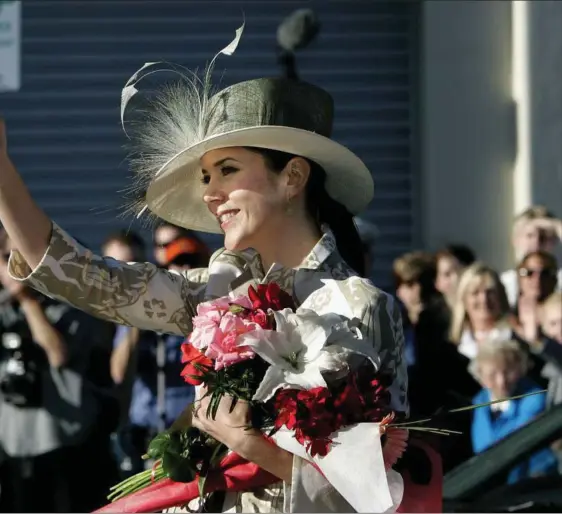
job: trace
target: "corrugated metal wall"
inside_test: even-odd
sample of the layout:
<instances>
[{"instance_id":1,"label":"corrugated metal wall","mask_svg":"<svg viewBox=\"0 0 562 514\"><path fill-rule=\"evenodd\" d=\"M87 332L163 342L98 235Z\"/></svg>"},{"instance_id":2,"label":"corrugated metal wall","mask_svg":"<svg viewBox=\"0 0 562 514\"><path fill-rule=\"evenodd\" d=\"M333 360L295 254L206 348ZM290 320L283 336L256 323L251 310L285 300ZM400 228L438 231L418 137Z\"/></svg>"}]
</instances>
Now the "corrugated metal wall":
<instances>
[{"instance_id":1,"label":"corrugated metal wall","mask_svg":"<svg viewBox=\"0 0 562 514\"><path fill-rule=\"evenodd\" d=\"M116 219L128 174L119 117L120 91L128 77L146 61L165 60L199 68L230 40L245 15L246 30L235 56L222 58L216 69L226 68L223 84L278 73L275 51L276 30L279 23L296 8L313 7L323 24L317 40L299 55L298 64L302 78L326 88L334 96L336 104L335 138L359 153L373 172L377 196L365 217L376 222L382 232L373 276L380 285L387 285L392 258L412 246L415 232L415 175L418 5L412 2L354 1L308 2L138 1L133 0L77 1L24 0L23 4L22 87L20 92L0 94L0 112L7 119L10 153L38 202L63 227L97 250L104 237L115 228L129 226L131 219Z\"/></svg>"}]
</instances>

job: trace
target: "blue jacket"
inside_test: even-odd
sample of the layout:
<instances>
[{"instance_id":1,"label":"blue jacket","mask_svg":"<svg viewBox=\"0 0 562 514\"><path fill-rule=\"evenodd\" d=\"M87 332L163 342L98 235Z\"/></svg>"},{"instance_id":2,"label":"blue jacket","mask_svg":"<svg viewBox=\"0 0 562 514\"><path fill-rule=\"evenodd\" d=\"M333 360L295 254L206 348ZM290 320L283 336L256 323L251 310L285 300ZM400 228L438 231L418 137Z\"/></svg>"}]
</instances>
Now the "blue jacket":
<instances>
[{"instance_id":1,"label":"blue jacket","mask_svg":"<svg viewBox=\"0 0 562 514\"><path fill-rule=\"evenodd\" d=\"M158 431L159 423L159 416L157 402L157 359L156 355L157 337L155 333L142 331L138 347L137 371L133 386L129 414L129 420L132 424ZM165 380L165 423L168 428L194 399L195 393L194 387L186 383L180 374L184 366L181 362L181 345L185 340L185 336L164 335L166 351ZM114 341L114 347L121 343L123 335L130 327L118 326Z\"/></svg>"},{"instance_id":2,"label":"blue jacket","mask_svg":"<svg viewBox=\"0 0 562 514\"><path fill-rule=\"evenodd\" d=\"M537 394L519 399L509 401L509 405L505 411L498 413L494 418L490 406L481 407L474 410L471 432L473 449L476 454L481 453L499 441L528 423L545 410L546 394ZM509 475L507 483L513 483L524 478L539 475L543 475L557 472L557 459L549 447L537 452L529 457L526 461L516 466ZM518 384L513 396L529 393L542 390L535 383L525 377ZM473 399L473 404L485 403L491 401L490 390L482 389Z\"/></svg>"}]
</instances>

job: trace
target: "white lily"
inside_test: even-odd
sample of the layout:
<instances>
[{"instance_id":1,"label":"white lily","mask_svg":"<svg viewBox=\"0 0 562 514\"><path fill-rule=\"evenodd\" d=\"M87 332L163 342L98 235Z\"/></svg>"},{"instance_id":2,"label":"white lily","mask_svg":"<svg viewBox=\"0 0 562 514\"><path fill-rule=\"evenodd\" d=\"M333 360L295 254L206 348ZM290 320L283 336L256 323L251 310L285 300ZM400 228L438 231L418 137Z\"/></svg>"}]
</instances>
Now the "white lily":
<instances>
[{"instance_id":1,"label":"white lily","mask_svg":"<svg viewBox=\"0 0 562 514\"><path fill-rule=\"evenodd\" d=\"M251 333L245 335L244 344L251 347L262 358L271 365L267 370L263 379L252 400L264 402L271 398L280 387L289 386L306 389L327 385L322 374L323 371L337 372L348 367L343 354L343 347L353 350L361 345L357 339L357 334L350 329L342 318L335 314L319 315L313 311L301 309L298 314L289 309L274 312L277 327L276 331L258 331L253 338ZM326 347L332 334L337 334L336 345L342 347L342 352L336 352L333 345Z\"/></svg>"}]
</instances>

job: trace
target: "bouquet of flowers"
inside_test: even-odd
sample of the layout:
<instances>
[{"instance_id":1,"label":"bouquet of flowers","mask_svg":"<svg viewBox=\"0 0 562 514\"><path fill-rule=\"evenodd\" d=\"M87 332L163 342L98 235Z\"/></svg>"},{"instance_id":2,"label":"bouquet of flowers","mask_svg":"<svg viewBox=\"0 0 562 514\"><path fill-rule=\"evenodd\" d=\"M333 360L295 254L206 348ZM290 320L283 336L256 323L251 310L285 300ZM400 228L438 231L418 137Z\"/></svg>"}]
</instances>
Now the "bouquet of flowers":
<instances>
[{"instance_id":1,"label":"bouquet of flowers","mask_svg":"<svg viewBox=\"0 0 562 514\"><path fill-rule=\"evenodd\" d=\"M349 470L340 462L365 461L363 452L367 452L368 468L377 458L383 474L394 465L406 448L408 430L417 429L442 433L438 429L416 426L416 422L400 422L401 414L390 410L389 378L375 371L376 356L371 344L364 340L357 323L334 313L322 315L301 307L296 309L291 297L274 283L250 286L246 296L228 296L200 304L193 320L193 330L182 347L183 377L187 383L197 386L204 385L210 402L206 413L198 414L214 417L222 398L227 395L235 401L249 402L251 409L251 428L259 430L279 446L306 459L321 472L352 505L355 493L349 490ZM154 468L136 475L113 487L110 498L114 502L97 512L151 512L189 501L217 490L237 491L273 484L279 479L240 457L218 441L190 425L189 420L184 425L180 422L152 440L145 457L155 460ZM354 457L340 453L330 460L332 453L338 454L338 443L346 442L344 453L349 454L350 441L357 452ZM350 354L360 355L361 365L350 367ZM364 504L354 506L360 511L370 511ZM375 477L365 477L365 484Z\"/></svg>"}]
</instances>

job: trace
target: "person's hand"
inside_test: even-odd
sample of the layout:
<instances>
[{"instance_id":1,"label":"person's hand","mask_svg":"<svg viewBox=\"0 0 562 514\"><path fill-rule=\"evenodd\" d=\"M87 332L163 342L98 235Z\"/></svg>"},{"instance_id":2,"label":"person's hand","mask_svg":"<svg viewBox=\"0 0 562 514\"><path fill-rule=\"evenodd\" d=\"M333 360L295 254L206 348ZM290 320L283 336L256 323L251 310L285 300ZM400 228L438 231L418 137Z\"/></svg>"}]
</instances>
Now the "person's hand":
<instances>
[{"instance_id":1,"label":"person's hand","mask_svg":"<svg viewBox=\"0 0 562 514\"><path fill-rule=\"evenodd\" d=\"M11 296L19 300L23 299L27 297L29 291L27 287L23 282L15 280L9 275L8 270L8 263L5 257L0 252L0 282L6 291L7 290Z\"/></svg>"},{"instance_id":2,"label":"person's hand","mask_svg":"<svg viewBox=\"0 0 562 514\"><path fill-rule=\"evenodd\" d=\"M551 236L556 238L562 242L562 220L554 218L539 218L531 221L530 223L539 230L541 230L545 232Z\"/></svg>"},{"instance_id":3,"label":"person's hand","mask_svg":"<svg viewBox=\"0 0 562 514\"><path fill-rule=\"evenodd\" d=\"M207 418L207 411L211 397L207 394L208 390L202 385L198 392L198 397L195 401L193 406L192 421L192 426L208 434L234 451L239 447L243 445L246 438L255 434L255 430L248 429L250 421L250 407L248 403L238 399L232 409L233 398L229 396L224 396L221 401L218 408L214 420L210 415Z\"/></svg>"}]
</instances>

